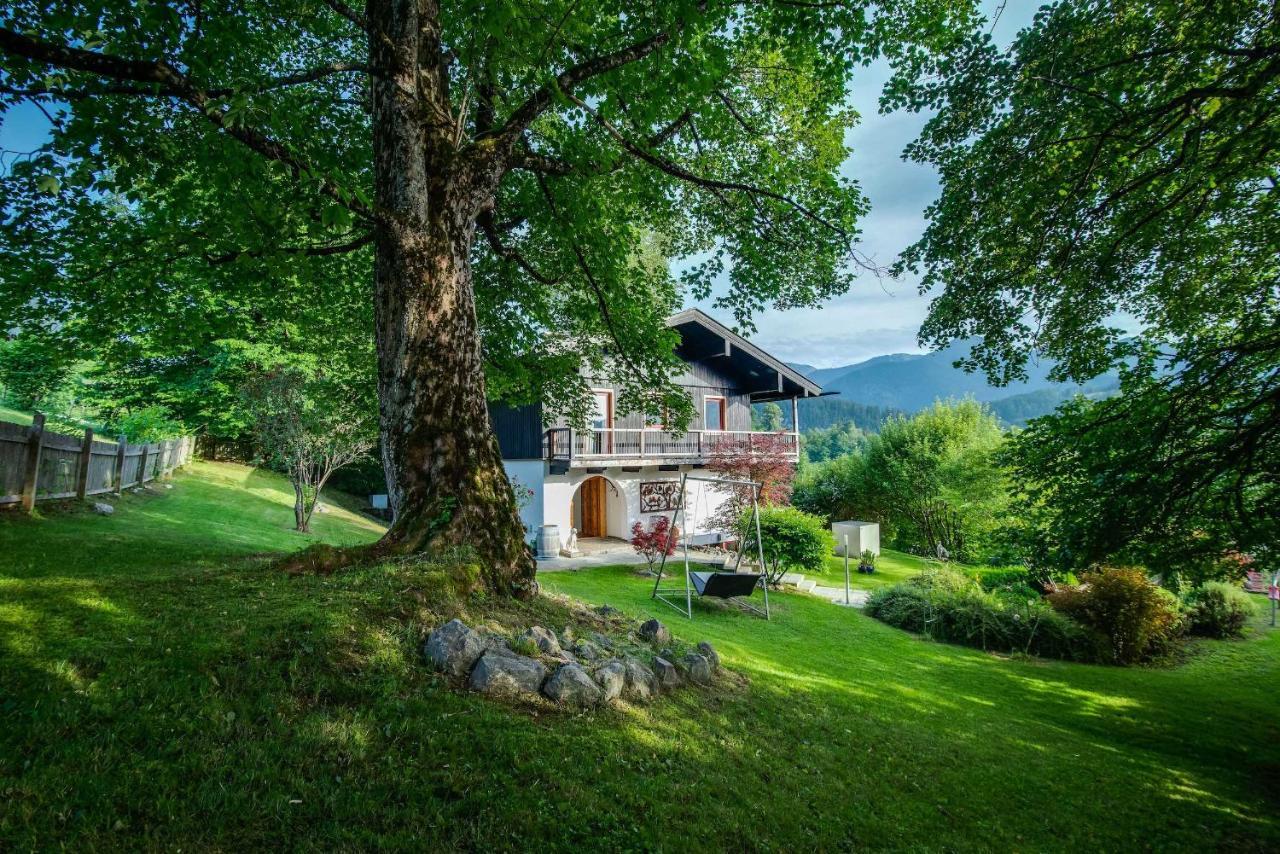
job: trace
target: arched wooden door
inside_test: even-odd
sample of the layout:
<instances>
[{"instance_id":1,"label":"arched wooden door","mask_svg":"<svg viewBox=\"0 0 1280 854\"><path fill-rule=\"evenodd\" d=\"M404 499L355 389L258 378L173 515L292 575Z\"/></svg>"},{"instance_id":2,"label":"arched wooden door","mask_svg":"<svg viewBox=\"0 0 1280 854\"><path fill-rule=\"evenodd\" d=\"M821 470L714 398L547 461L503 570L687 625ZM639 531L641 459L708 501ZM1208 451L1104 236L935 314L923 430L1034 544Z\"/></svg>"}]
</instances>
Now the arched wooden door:
<instances>
[{"instance_id":1,"label":"arched wooden door","mask_svg":"<svg viewBox=\"0 0 1280 854\"><path fill-rule=\"evenodd\" d=\"M579 532L579 537L603 537L607 535L606 494L606 482L603 477L595 476L583 482L580 487L581 526Z\"/></svg>"}]
</instances>

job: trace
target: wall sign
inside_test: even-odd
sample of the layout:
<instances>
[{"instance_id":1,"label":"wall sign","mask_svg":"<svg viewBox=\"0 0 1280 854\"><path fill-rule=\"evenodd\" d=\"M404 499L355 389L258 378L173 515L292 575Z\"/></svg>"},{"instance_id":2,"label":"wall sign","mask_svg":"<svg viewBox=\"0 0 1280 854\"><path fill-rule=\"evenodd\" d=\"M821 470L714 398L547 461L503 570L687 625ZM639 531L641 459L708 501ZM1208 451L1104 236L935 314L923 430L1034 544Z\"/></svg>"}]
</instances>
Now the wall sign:
<instances>
[{"instance_id":1,"label":"wall sign","mask_svg":"<svg viewBox=\"0 0 1280 854\"><path fill-rule=\"evenodd\" d=\"M645 513L671 511L675 509L679 501L680 481L668 480L670 481L640 482L640 512Z\"/></svg>"}]
</instances>

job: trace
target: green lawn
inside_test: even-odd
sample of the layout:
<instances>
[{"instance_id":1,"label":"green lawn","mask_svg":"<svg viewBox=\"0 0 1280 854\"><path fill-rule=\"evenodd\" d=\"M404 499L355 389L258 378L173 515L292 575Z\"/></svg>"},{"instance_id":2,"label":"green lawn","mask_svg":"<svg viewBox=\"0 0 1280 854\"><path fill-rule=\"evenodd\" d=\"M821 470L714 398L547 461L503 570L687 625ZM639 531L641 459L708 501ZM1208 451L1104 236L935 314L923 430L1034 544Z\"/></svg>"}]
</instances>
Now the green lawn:
<instances>
[{"instance_id":1,"label":"green lawn","mask_svg":"<svg viewBox=\"0 0 1280 854\"><path fill-rule=\"evenodd\" d=\"M938 562L898 552L885 551L876 562L876 571L872 574L862 574L857 571L858 561L856 556L850 556L849 567L851 587L870 590L899 583L929 567L940 566ZM843 589L844 579L844 557L832 556L827 559L824 572L817 574L810 573L805 575L823 585Z\"/></svg>"},{"instance_id":2,"label":"green lawn","mask_svg":"<svg viewBox=\"0 0 1280 854\"><path fill-rule=\"evenodd\" d=\"M25 426L29 426L32 421L32 415L30 412L14 409L0 405L0 421L5 421L18 424Z\"/></svg>"},{"instance_id":3,"label":"green lawn","mask_svg":"<svg viewBox=\"0 0 1280 854\"><path fill-rule=\"evenodd\" d=\"M773 622L721 609L699 609L692 623L648 599L649 583L630 567L542 575L545 589L663 619L686 641L710 639L741 678L712 693L689 689L648 708L625 707L578 714L505 706L453 691L421 665L418 652L425 628L452 615L511 626L563 621L567 602L550 596L525 605L448 601L431 587L438 578L412 563L323 577L284 578L265 558L315 541L360 542L378 536L377 524L338 509L317 519L313 538L289 532L289 498L280 480L233 466L198 463L169 490L122 499L114 517L47 510L37 519L0 514L0 848L249 849L489 848L829 850L855 847L976 850L1117 849L1274 850L1280 843L1276 678L1280 675L1280 635L1263 629L1245 643L1200 642L1177 668L1124 670L1005 658L921 641L847 609L799 595L775 595ZM908 571L911 560L887 555L881 574Z\"/></svg>"}]
</instances>

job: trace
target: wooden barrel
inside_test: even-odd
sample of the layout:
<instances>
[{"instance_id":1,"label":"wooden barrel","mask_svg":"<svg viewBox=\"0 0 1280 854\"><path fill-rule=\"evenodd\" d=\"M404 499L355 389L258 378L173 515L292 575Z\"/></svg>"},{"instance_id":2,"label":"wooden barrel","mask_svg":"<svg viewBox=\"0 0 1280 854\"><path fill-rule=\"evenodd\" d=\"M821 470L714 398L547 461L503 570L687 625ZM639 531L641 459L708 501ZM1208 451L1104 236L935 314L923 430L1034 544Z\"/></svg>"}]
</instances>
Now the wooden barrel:
<instances>
[{"instance_id":1,"label":"wooden barrel","mask_svg":"<svg viewBox=\"0 0 1280 854\"><path fill-rule=\"evenodd\" d=\"M558 524L545 524L539 530L537 541L537 556L542 559L553 558L559 556L560 546L560 537Z\"/></svg>"}]
</instances>

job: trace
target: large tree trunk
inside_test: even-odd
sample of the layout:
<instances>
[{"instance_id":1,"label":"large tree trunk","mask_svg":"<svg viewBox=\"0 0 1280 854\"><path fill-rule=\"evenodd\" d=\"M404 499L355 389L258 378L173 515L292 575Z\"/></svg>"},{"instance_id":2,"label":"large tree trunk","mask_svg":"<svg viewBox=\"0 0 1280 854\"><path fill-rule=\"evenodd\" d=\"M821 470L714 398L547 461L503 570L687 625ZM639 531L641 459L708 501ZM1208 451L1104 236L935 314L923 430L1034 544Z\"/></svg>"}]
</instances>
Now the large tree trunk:
<instances>
[{"instance_id":1,"label":"large tree trunk","mask_svg":"<svg viewBox=\"0 0 1280 854\"><path fill-rule=\"evenodd\" d=\"M533 560L524 543L525 533L489 421L471 271L471 252L476 216L491 202L497 185L492 175L457 156L448 128L439 127L441 97L429 93L445 85L439 66L440 48L432 4L426 0L383 0L369 3L371 57L378 72L373 83L374 172L377 208L382 215L376 234L375 289L382 453L395 520L380 546L387 552L409 552L450 545L470 546L477 553L487 587L496 592L524 596L535 590Z\"/></svg>"}]
</instances>

